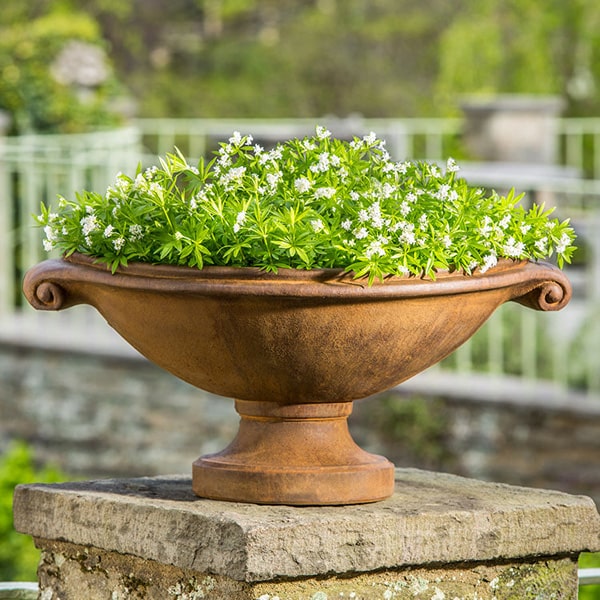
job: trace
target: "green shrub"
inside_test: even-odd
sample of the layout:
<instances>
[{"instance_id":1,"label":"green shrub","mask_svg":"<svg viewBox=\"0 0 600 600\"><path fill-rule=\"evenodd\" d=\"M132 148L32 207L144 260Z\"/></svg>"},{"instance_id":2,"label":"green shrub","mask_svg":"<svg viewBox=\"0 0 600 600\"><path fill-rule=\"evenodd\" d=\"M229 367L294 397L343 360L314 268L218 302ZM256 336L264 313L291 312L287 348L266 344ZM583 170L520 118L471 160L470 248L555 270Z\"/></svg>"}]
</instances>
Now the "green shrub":
<instances>
[{"instance_id":1,"label":"green shrub","mask_svg":"<svg viewBox=\"0 0 600 600\"><path fill-rule=\"evenodd\" d=\"M99 28L94 20L83 14L58 14L46 16L24 24L0 27L0 109L6 111L12 119L12 133L37 132L59 132L68 133L84 131L105 126L115 126L121 119L111 107L119 92L117 83L104 48Z\"/></svg>"},{"instance_id":2,"label":"green shrub","mask_svg":"<svg viewBox=\"0 0 600 600\"><path fill-rule=\"evenodd\" d=\"M31 451L24 442L16 442L11 445L6 453L0 457L0 581L35 581L37 566L39 559L39 552L35 547L31 538L15 531L13 525L12 507L13 493L15 486L22 483L43 482L55 482L66 479L56 468L48 467L36 468L34 464Z\"/></svg>"}]
</instances>

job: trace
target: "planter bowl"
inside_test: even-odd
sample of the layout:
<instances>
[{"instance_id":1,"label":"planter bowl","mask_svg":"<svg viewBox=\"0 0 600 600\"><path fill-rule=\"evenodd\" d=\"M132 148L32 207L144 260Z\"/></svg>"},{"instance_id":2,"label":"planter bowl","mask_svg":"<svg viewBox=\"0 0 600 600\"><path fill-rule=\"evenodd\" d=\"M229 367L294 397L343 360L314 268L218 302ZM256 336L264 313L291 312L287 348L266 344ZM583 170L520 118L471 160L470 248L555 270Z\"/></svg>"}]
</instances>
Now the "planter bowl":
<instances>
[{"instance_id":1,"label":"planter bowl","mask_svg":"<svg viewBox=\"0 0 600 600\"><path fill-rule=\"evenodd\" d=\"M199 458L193 465L193 489L197 495L215 499L280 504L343 504L375 501L390 496L393 490L393 465L384 458L365 452L354 443L346 428L353 401L389 389L441 360L469 338L503 302L514 300L537 310L559 310L569 301L571 290L567 278L556 267L543 263L503 261L485 274L440 273L435 281L411 277L393 277L369 286L336 269L305 271L281 269L277 275L250 268L208 267L202 270L136 263L111 274L107 267L77 253L66 259L44 261L28 271L24 283L25 296L37 310L59 310L83 303L93 305L116 331L148 359L182 379L209 392L236 399L236 408L241 416L240 429L234 441L223 452Z\"/></svg>"}]
</instances>

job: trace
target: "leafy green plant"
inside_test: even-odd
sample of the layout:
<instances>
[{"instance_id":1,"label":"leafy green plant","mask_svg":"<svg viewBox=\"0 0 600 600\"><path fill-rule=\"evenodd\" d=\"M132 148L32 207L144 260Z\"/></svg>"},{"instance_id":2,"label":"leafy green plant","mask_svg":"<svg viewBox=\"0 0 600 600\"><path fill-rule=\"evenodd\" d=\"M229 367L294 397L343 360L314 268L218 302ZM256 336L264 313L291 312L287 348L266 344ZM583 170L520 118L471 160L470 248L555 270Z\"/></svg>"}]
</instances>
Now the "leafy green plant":
<instances>
[{"instance_id":1,"label":"leafy green plant","mask_svg":"<svg viewBox=\"0 0 600 600\"><path fill-rule=\"evenodd\" d=\"M571 259L575 235L568 223L549 218L551 211L537 205L526 211L512 191L506 197L473 188L457 176L458 166L449 158L444 173L438 165L422 162L394 162L374 133L348 141L333 139L329 131L318 126L314 137L292 139L268 151L254 143L252 137L235 132L210 162L191 166L179 151L160 160L161 166L138 171L134 178L120 173L105 195L84 190L73 202L61 197L56 213L44 206L37 222L46 230L45 249L58 248L68 255L75 251L94 256L110 265L113 271L131 261L183 265L201 268L205 265L255 266L272 272L280 268L342 268L373 280L391 275L435 276L436 270L459 270L469 274L494 267L499 258L540 259L556 254L559 266Z\"/></svg>"},{"instance_id":2,"label":"leafy green plant","mask_svg":"<svg viewBox=\"0 0 600 600\"><path fill-rule=\"evenodd\" d=\"M14 530L12 513L13 493L15 486L19 484L37 482L57 482L65 479L64 475L52 467L35 468L30 448L24 442L15 442L0 459L0 581L36 581L36 571L39 560L39 552L35 547L30 537L19 533Z\"/></svg>"}]
</instances>

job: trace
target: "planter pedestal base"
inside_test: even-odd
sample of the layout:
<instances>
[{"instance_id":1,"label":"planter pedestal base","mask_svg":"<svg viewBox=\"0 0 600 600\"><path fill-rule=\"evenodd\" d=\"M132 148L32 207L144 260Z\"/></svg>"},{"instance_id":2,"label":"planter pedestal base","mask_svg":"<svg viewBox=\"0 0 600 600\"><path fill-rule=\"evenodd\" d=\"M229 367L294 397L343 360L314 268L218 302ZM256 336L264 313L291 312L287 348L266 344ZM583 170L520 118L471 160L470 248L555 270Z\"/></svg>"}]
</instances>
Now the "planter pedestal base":
<instances>
[{"instance_id":1,"label":"planter pedestal base","mask_svg":"<svg viewBox=\"0 0 600 600\"><path fill-rule=\"evenodd\" d=\"M236 400L236 409L241 417L239 432L233 442L222 452L201 457L193 465L192 487L196 495L205 498L266 504L309 505L333 505L366 503L381 500L392 495L394 488L394 468L392 463L383 457L366 452L356 445L348 432L347 419L352 409L352 402L285 405L269 402L253 402Z\"/></svg>"}]
</instances>

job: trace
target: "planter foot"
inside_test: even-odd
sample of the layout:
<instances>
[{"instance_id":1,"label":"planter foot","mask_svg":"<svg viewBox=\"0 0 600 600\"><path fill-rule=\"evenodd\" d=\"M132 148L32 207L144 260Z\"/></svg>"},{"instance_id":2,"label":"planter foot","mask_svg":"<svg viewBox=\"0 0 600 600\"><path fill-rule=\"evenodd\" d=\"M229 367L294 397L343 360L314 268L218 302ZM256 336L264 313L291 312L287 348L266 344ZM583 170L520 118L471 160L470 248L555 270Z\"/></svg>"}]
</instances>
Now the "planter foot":
<instances>
[{"instance_id":1,"label":"planter foot","mask_svg":"<svg viewBox=\"0 0 600 600\"><path fill-rule=\"evenodd\" d=\"M266 504L307 505L336 505L374 502L391 496L394 489L394 465L383 457L365 452L351 438L347 425L347 419L352 409L352 402L285 405L269 402L255 402L236 400L236 409L241 417L239 432L233 442L222 452L201 457L193 463L192 487L197 496L211 499Z\"/></svg>"}]
</instances>

